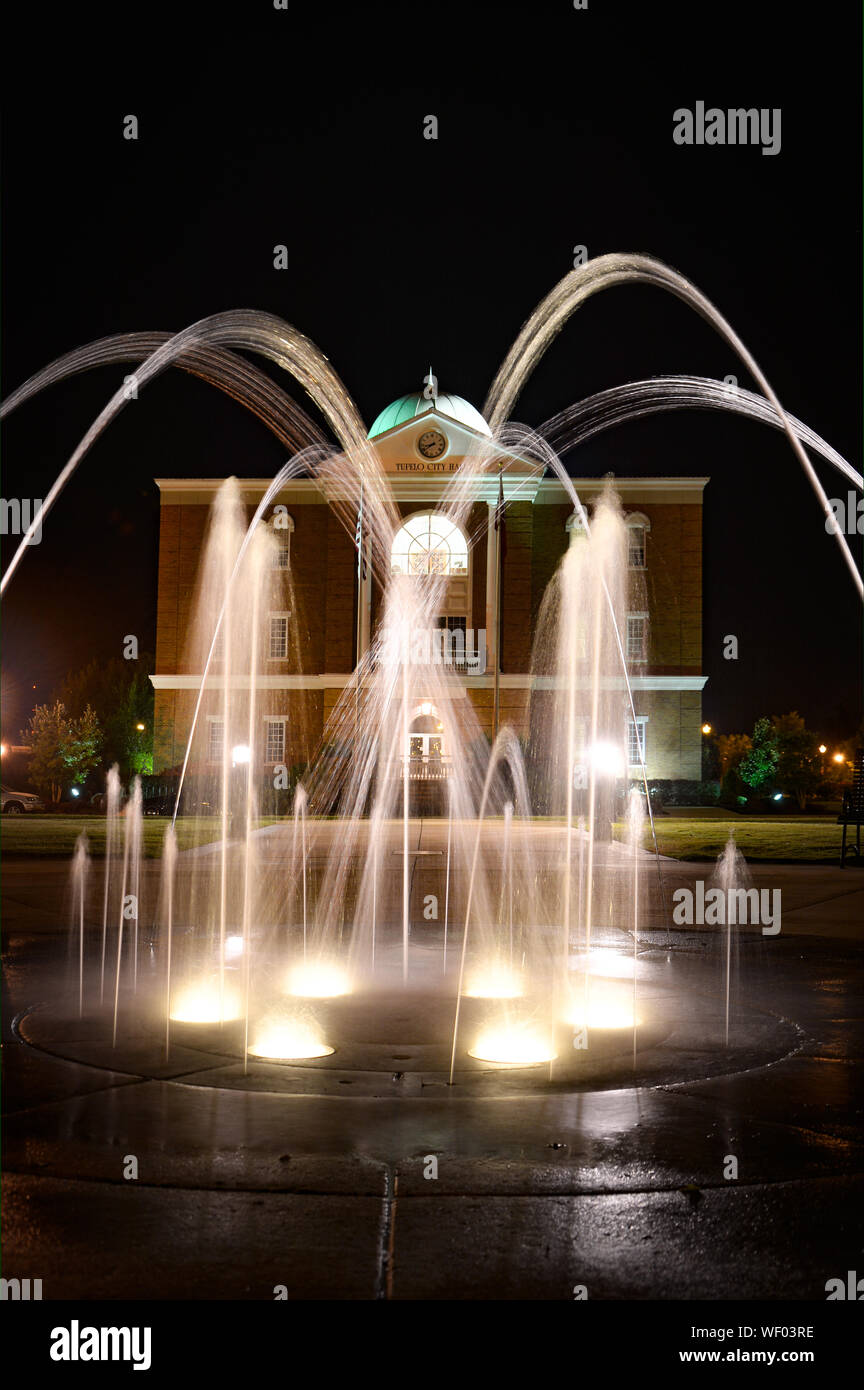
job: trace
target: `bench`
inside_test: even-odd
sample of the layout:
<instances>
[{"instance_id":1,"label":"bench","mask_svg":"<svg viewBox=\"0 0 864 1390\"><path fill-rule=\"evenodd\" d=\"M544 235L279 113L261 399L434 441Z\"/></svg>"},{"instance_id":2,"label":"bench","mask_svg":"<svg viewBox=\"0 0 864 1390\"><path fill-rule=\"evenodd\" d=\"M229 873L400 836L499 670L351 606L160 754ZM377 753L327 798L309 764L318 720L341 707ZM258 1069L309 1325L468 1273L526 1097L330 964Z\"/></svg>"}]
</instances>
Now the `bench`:
<instances>
[{"instance_id":1,"label":"bench","mask_svg":"<svg viewBox=\"0 0 864 1390\"><path fill-rule=\"evenodd\" d=\"M842 824L843 830L841 853L841 868L844 868L847 852L847 829L851 825L856 827L856 842L854 846L850 844L849 849L856 853L860 864L861 854L861 827L864 820L864 757L859 754L853 766L852 788L844 791L841 813L838 817L838 824Z\"/></svg>"}]
</instances>

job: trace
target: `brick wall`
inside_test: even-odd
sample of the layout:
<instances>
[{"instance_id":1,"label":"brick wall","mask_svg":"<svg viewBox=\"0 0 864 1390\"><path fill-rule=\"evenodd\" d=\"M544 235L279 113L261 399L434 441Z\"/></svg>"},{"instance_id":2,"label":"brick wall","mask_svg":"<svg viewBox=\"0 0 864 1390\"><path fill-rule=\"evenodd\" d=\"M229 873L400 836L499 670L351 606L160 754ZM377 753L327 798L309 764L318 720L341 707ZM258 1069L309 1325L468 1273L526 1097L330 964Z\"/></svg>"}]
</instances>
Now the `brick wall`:
<instances>
[{"instance_id":1,"label":"brick wall","mask_svg":"<svg viewBox=\"0 0 864 1390\"><path fill-rule=\"evenodd\" d=\"M300 659L265 663L269 674L347 672L353 668L356 602L356 554L344 527L325 503L289 507L296 526L291 540L293 593L274 594L272 606L290 608L296 615ZM643 670L649 675L697 675L701 669L702 508L694 504L628 504L625 510L643 512L650 519L643 601L650 614L650 660ZM502 576L502 670L506 673L528 672L534 632L543 594L568 544L566 522L571 510L569 503L541 506L516 501L507 508ZM185 648L199 565L210 511L206 505L168 505L161 507L156 665L158 674L191 673ZM649 715L648 742L650 774L656 777L700 777L701 754L701 695L697 692L643 692L637 700L637 713ZM157 691L155 698L154 766L158 771L182 761L196 693ZM341 691L336 689L308 693L300 706L294 692L268 692L265 713L289 713L298 748L312 749ZM473 505L466 526L474 541L471 552L473 627L485 626L486 576L486 503ZM501 689L501 721L525 733L527 691ZM483 730L492 732L493 690L469 690L469 697ZM373 622L376 617L381 593L373 586ZM276 574L274 584L287 584L286 576ZM634 595L630 608L643 606ZM418 508L405 505L403 515Z\"/></svg>"},{"instance_id":2,"label":"brick wall","mask_svg":"<svg viewBox=\"0 0 864 1390\"><path fill-rule=\"evenodd\" d=\"M534 506L529 502L513 502L508 505L505 516L501 576L501 635L500 664L502 672L525 673L530 669L532 635L532 559Z\"/></svg>"}]
</instances>

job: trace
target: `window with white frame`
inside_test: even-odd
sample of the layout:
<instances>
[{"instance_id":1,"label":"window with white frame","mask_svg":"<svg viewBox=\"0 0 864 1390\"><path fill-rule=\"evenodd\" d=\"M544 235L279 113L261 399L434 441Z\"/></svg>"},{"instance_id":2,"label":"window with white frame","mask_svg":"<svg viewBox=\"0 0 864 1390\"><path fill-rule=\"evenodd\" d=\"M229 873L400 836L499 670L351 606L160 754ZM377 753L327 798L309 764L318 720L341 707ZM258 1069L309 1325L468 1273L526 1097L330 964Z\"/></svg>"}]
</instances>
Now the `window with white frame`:
<instances>
[{"instance_id":1,"label":"window with white frame","mask_svg":"<svg viewBox=\"0 0 864 1390\"><path fill-rule=\"evenodd\" d=\"M284 763L285 751L285 717L268 717L265 721L265 763Z\"/></svg>"},{"instance_id":2,"label":"window with white frame","mask_svg":"<svg viewBox=\"0 0 864 1390\"><path fill-rule=\"evenodd\" d=\"M269 635L268 660L283 660L288 658L288 631L289 615L285 613L271 613L269 619Z\"/></svg>"},{"instance_id":3,"label":"window with white frame","mask_svg":"<svg viewBox=\"0 0 864 1390\"><path fill-rule=\"evenodd\" d=\"M627 614L627 631L626 650L627 660L631 662L645 662L647 658L647 614L637 613L639 614Z\"/></svg>"},{"instance_id":4,"label":"window with white frame","mask_svg":"<svg viewBox=\"0 0 864 1390\"><path fill-rule=\"evenodd\" d=\"M647 716L637 716L635 722L632 717L627 719L627 759L629 767L640 767L646 759L646 734Z\"/></svg>"},{"instance_id":5,"label":"window with white frame","mask_svg":"<svg viewBox=\"0 0 864 1390\"><path fill-rule=\"evenodd\" d=\"M271 521L271 526L276 542L276 548L273 553L272 569L290 569L291 543L291 538L295 528L294 520L281 504L275 508Z\"/></svg>"},{"instance_id":6,"label":"window with white frame","mask_svg":"<svg viewBox=\"0 0 864 1390\"><path fill-rule=\"evenodd\" d=\"M222 718L211 717L208 721L208 761L212 763L221 763L224 755L224 722Z\"/></svg>"},{"instance_id":7,"label":"window with white frame","mask_svg":"<svg viewBox=\"0 0 864 1390\"><path fill-rule=\"evenodd\" d=\"M437 618L436 623L441 635L436 651L441 657L445 665L450 665L462 670L466 663L466 656L473 658L473 653L467 653L466 645L467 619L465 615L442 615Z\"/></svg>"},{"instance_id":8,"label":"window with white frame","mask_svg":"<svg viewBox=\"0 0 864 1390\"><path fill-rule=\"evenodd\" d=\"M633 569L645 569L647 562L646 536L650 528L650 520L641 513L633 513L626 518L628 537L628 568Z\"/></svg>"},{"instance_id":9,"label":"window with white frame","mask_svg":"<svg viewBox=\"0 0 864 1390\"><path fill-rule=\"evenodd\" d=\"M395 574L460 576L468 577L468 543L460 528L442 514L426 513L407 518L395 535L391 550L391 572Z\"/></svg>"}]
</instances>

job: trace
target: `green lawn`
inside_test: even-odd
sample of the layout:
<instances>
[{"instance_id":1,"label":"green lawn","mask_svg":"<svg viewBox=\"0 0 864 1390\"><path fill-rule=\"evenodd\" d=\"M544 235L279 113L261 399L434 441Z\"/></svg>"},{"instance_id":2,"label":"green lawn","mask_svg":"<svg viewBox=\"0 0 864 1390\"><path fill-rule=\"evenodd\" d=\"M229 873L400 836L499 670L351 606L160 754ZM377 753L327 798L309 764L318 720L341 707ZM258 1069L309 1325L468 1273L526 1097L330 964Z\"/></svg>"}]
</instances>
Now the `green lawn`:
<instances>
[{"instance_id":1,"label":"green lawn","mask_svg":"<svg viewBox=\"0 0 864 1390\"><path fill-rule=\"evenodd\" d=\"M725 817L682 816L672 814L656 817L655 822L659 850L662 854L685 860L717 859L732 832L739 850L748 860L817 862L839 860L842 830L834 818L809 816ZM646 848L653 848L650 826L646 826L644 842ZM625 827L619 823L615 828L616 838L625 839Z\"/></svg>"},{"instance_id":2,"label":"green lawn","mask_svg":"<svg viewBox=\"0 0 864 1390\"><path fill-rule=\"evenodd\" d=\"M842 830L833 817L803 816L731 817L726 813L706 815L699 810L694 815L673 813L655 818L660 853L684 860L714 860L722 850L732 830L741 853L749 860L827 862L839 859ZM26 815L0 818L0 850L9 857L63 857L72 855L77 837L83 831L87 835L91 856L104 857L106 825L105 816ZM180 817L176 823L179 848L184 850L220 839L219 817ZM170 817L145 817L143 823L144 857L159 858ZM621 822L615 826L616 839L626 838L626 827ZM257 823L258 827L279 822L279 817L262 817ZM644 847L653 848L650 827L646 825Z\"/></svg>"},{"instance_id":3,"label":"green lawn","mask_svg":"<svg viewBox=\"0 0 864 1390\"><path fill-rule=\"evenodd\" d=\"M90 854L96 858L105 856L106 816L73 815L74 816L26 814L0 817L0 850L10 857L46 857L71 855L78 836L83 832L87 835ZM181 851L220 839L221 831L220 817L179 817L176 823L178 845ZM146 858L157 858L161 856L165 832L170 823L170 817L143 817L143 851ZM275 818L265 818L257 822L258 826L272 823Z\"/></svg>"}]
</instances>

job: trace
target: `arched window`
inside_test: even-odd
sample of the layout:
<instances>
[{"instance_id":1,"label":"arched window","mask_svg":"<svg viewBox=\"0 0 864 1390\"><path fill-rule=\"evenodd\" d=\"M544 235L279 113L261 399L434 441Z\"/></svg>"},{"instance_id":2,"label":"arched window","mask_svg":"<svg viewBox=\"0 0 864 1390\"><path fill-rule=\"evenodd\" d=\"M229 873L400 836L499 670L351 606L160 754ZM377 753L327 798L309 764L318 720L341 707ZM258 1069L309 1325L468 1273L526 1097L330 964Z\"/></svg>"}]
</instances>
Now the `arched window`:
<instances>
[{"instance_id":1,"label":"arched window","mask_svg":"<svg viewBox=\"0 0 864 1390\"><path fill-rule=\"evenodd\" d=\"M466 538L460 529L444 515L435 513L424 513L407 518L394 537L391 552L391 571L395 574L423 575L434 574L466 577L468 573L468 547Z\"/></svg>"},{"instance_id":2,"label":"arched window","mask_svg":"<svg viewBox=\"0 0 864 1390\"><path fill-rule=\"evenodd\" d=\"M647 564L646 557L646 537L651 528L650 518L641 513L630 513L625 519L628 537L628 569L645 569Z\"/></svg>"}]
</instances>

